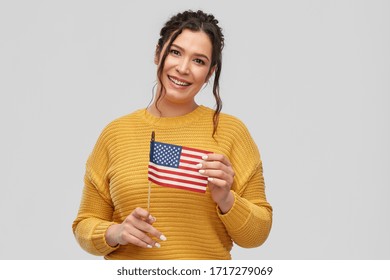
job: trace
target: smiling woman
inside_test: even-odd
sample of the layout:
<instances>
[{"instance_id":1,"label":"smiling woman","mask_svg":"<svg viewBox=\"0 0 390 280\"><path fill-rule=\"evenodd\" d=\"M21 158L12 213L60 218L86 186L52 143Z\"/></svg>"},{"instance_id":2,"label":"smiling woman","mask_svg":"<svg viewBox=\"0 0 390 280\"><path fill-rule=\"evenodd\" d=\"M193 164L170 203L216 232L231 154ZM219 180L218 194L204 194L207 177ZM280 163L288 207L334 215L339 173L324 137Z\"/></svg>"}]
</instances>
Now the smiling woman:
<instances>
[{"instance_id":1,"label":"smiling woman","mask_svg":"<svg viewBox=\"0 0 390 280\"><path fill-rule=\"evenodd\" d=\"M151 105L113 121L102 132L86 164L85 184L79 212L73 224L73 232L81 247L92 254L101 255L108 259L231 259L230 252L234 243L247 248L260 246L267 238L272 225L272 208L266 199L262 163L258 149L245 125L235 117L220 112L222 107L219 91L219 80L222 64L223 35L214 16L200 11L186 11L172 17L161 30L155 54L155 62L157 66L157 93ZM195 96L214 74L213 92L216 102L216 110L195 103Z\"/></svg>"},{"instance_id":2,"label":"smiling woman","mask_svg":"<svg viewBox=\"0 0 390 280\"><path fill-rule=\"evenodd\" d=\"M190 112L195 109L197 105L194 98L213 73L216 68L211 66L212 44L208 36L202 31L183 30L171 46L166 57L164 66L159 65L161 53L157 51L155 61L162 69L160 76L160 82L158 85L158 94L165 96L159 100L158 108L161 110L157 112L157 103L153 106L149 108L149 112L156 115L161 114L169 117L178 116ZM173 110L169 109L178 105L180 110ZM162 52L168 47L166 45Z\"/></svg>"}]
</instances>

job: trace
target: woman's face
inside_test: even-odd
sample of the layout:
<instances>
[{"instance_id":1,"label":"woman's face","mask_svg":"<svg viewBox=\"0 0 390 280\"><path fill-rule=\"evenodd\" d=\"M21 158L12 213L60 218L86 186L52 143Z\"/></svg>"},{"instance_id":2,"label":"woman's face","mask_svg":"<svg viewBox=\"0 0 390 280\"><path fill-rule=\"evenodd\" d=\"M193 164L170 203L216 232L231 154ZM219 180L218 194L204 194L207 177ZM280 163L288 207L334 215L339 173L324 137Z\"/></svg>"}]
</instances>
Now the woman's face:
<instances>
[{"instance_id":1,"label":"woman's face","mask_svg":"<svg viewBox=\"0 0 390 280\"><path fill-rule=\"evenodd\" d=\"M214 71L214 67L210 72L212 51L212 44L207 34L202 31L195 32L187 29L185 29L173 42L165 61L165 65L160 78L165 89L164 102L168 102L176 104L187 105L192 105L195 103L194 98ZM156 64L160 64L160 57L156 57ZM165 51L166 45L165 45L160 55Z\"/></svg>"}]
</instances>

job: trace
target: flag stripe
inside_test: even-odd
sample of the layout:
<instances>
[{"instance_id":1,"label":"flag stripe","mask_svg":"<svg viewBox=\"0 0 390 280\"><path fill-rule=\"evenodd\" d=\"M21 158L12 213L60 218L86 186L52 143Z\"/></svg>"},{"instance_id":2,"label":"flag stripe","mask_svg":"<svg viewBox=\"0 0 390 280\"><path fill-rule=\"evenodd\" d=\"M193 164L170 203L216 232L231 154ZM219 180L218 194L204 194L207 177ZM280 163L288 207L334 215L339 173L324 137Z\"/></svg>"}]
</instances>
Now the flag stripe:
<instances>
[{"instance_id":1,"label":"flag stripe","mask_svg":"<svg viewBox=\"0 0 390 280\"><path fill-rule=\"evenodd\" d=\"M168 181L165 181L153 178L153 176L149 174L148 176L150 180L151 181L156 184L168 187L183 189L192 191L204 193L206 191L206 187L200 187L198 186L181 183L177 183Z\"/></svg>"},{"instance_id":2,"label":"flag stripe","mask_svg":"<svg viewBox=\"0 0 390 280\"><path fill-rule=\"evenodd\" d=\"M198 171L198 169L189 168L185 167L175 168L163 166L157 165L151 162L149 164L150 168L152 168L156 170L167 170L171 171L176 172L176 174L186 175L199 176L203 176Z\"/></svg>"},{"instance_id":3,"label":"flag stripe","mask_svg":"<svg viewBox=\"0 0 390 280\"><path fill-rule=\"evenodd\" d=\"M192 153L202 155L209 154L212 152L207 151L194 148L186 147L183 146L182 149L188 153Z\"/></svg>"},{"instance_id":4,"label":"flag stripe","mask_svg":"<svg viewBox=\"0 0 390 280\"><path fill-rule=\"evenodd\" d=\"M194 167L201 161L194 161L191 159L192 160L187 160L183 158L181 158L180 161L180 163L185 163L192 164L193 168Z\"/></svg>"},{"instance_id":5,"label":"flag stripe","mask_svg":"<svg viewBox=\"0 0 390 280\"><path fill-rule=\"evenodd\" d=\"M206 155L204 154L195 155L194 153L186 153L186 151L182 151L181 154L182 157L194 158L198 160L201 160L202 158L202 156Z\"/></svg>"},{"instance_id":6,"label":"flag stripe","mask_svg":"<svg viewBox=\"0 0 390 280\"><path fill-rule=\"evenodd\" d=\"M176 178L180 178L184 179L189 177L194 179L192 180L196 181L194 180L199 180L200 182L207 183L207 177L205 176L197 175L199 174L194 175L187 173L183 173L172 170L164 169L164 170L157 168L153 166L149 166L150 170L151 173L158 174L161 176L163 175L161 174L169 174L173 177L174 176L176 176Z\"/></svg>"},{"instance_id":7,"label":"flag stripe","mask_svg":"<svg viewBox=\"0 0 390 280\"><path fill-rule=\"evenodd\" d=\"M182 163L184 164L180 164L180 170L185 170L195 172L199 174L199 169L194 168L190 167L186 167L189 165Z\"/></svg>"},{"instance_id":8,"label":"flag stripe","mask_svg":"<svg viewBox=\"0 0 390 280\"><path fill-rule=\"evenodd\" d=\"M181 169L181 166L190 168L195 170L197 171L200 170L196 168L196 164L199 164L197 163L195 164L193 163L180 162L179 165Z\"/></svg>"},{"instance_id":9,"label":"flag stripe","mask_svg":"<svg viewBox=\"0 0 390 280\"><path fill-rule=\"evenodd\" d=\"M167 180L171 180L175 182L180 182L189 184L193 184L198 186L202 186L204 187L206 183L208 182L204 180L194 179L189 180L184 178L181 176L174 175L170 174L168 176L164 176L164 173L154 172L150 172L149 175L151 175L155 177L156 179Z\"/></svg>"}]
</instances>

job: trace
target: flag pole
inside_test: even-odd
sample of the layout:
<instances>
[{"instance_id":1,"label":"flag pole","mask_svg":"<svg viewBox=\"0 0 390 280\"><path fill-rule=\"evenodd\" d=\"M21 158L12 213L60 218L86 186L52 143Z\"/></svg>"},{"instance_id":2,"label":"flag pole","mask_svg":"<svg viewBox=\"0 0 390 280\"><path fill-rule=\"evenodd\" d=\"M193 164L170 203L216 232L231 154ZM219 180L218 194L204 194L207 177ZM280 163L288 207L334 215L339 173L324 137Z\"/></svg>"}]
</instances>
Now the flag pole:
<instances>
[{"instance_id":1,"label":"flag pole","mask_svg":"<svg viewBox=\"0 0 390 280\"><path fill-rule=\"evenodd\" d=\"M151 182L149 179L148 190L148 194L147 207L147 211L150 212L150 208L151 192ZM151 137L150 154L149 153L150 160L149 158L150 162L152 160L151 158L152 146L155 139L155 133L156 132L152 131Z\"/></svg>"},{"instance_id":2,"label":"flag pole","mask_svg":"<svg viewBox=\"0 0 390 280\"><path fill-rule=\"evenodd\" d=\"M150 212L150 204L151 190L151 183L149 180L148 192L148 196L147 207L147 211Z\"/></svg>"}]
</instances>

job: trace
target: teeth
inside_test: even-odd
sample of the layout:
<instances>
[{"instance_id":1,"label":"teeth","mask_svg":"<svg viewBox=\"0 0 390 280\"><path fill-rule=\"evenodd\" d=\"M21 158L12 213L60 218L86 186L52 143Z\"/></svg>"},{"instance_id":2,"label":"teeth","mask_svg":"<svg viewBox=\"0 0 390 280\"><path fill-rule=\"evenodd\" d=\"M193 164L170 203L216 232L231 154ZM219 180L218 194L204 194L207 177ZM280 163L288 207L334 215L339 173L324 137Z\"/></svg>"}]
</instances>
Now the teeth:
<instances>
[{"instance_id":1,"label":"teeth","mask_svg":"<svg viewBox=\"0 0 390 280\"><path fill-rule=\"evenodd\" d=\"M187 86L191 84L183 82L182 82L175 79L171 77L169 77L171 81L178 85L183 86Z\"/></svg>"}]
</instances>

